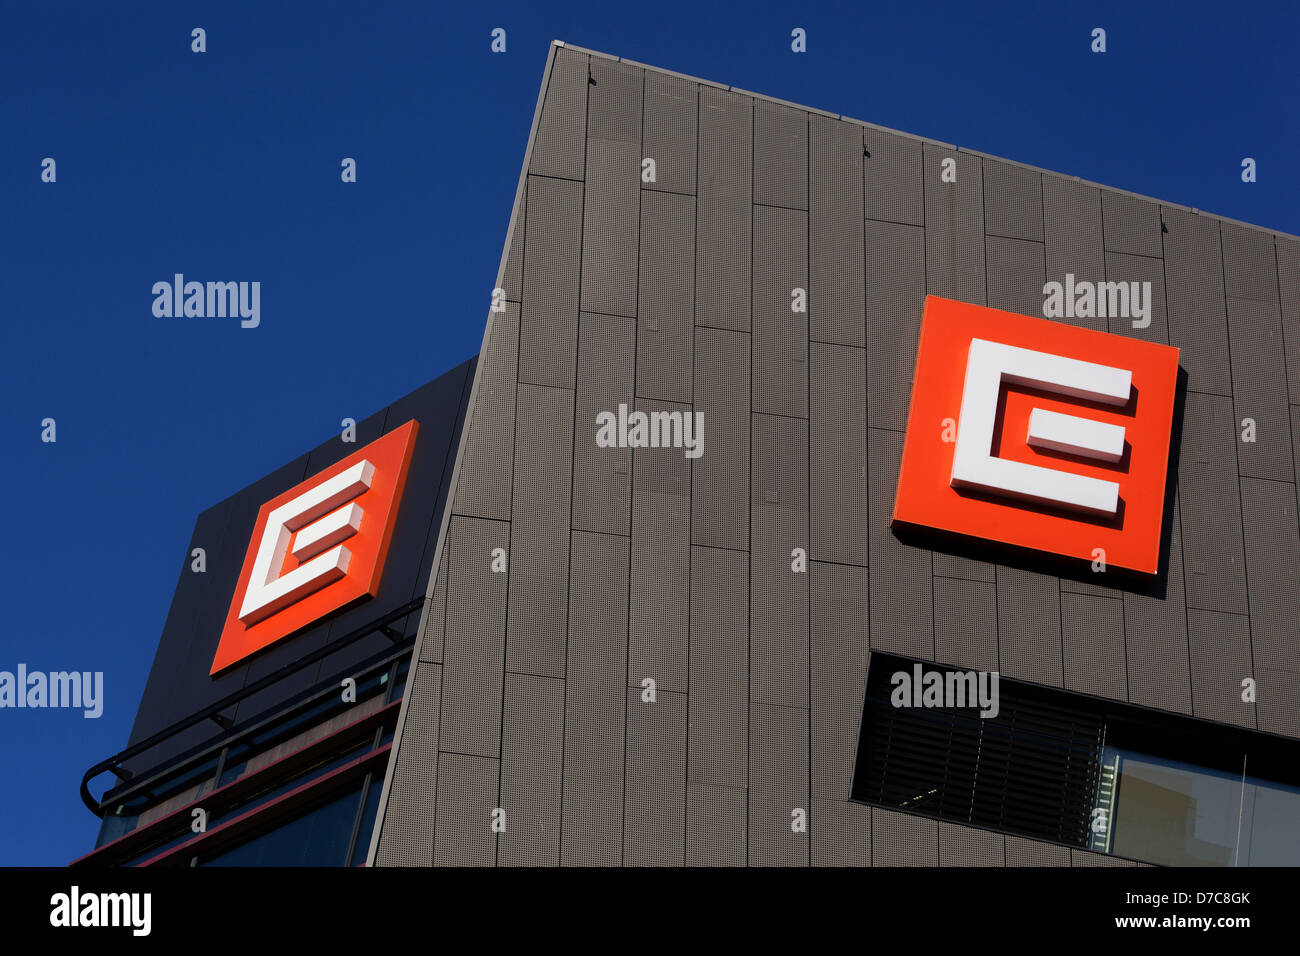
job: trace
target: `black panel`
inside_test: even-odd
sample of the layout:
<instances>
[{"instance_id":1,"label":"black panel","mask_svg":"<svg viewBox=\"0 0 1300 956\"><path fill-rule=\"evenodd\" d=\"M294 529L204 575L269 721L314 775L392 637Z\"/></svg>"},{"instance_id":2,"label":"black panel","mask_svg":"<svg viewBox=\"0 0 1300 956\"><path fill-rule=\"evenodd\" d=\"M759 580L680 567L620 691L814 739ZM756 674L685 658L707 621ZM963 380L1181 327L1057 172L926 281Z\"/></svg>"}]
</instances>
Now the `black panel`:
<instances>
[{"instance_id":1,"label":"black panel","mask_svg":"<svg viewBox=\"0 0 1300 956\"><path fill-rule=\"evenodd\" d=\"M202 575L190 572L188 554L131 735L131 745L145 739L264 676L289 665L327 643L417 597L427 584L476 359L471 359L358 424L356 443L342 443L337 436L201 514L189 548L205 547L208 570ZM212 678L209 671L258 511L265 502L413 418L420 420L420 430L378 595L340 612ZM319 679L329 678L389 645L388 639L373 634L240 703L239 720L274 707ZM222 732L214 723L191 729L131 762L135 770L155 765ZM406 633L415 633L418 611L406 621Z\"/></svg>"}]
</instances>

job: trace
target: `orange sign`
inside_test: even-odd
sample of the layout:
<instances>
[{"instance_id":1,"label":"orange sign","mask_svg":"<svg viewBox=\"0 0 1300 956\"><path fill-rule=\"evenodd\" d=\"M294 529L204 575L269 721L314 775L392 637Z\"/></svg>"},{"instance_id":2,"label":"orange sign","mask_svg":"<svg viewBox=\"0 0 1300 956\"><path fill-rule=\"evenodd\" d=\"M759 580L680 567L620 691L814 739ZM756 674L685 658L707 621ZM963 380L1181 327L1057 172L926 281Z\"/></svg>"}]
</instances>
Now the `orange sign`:
<instances>
[{"instance_id":1,"label":"orange sign","mask_svg":"<svg viewBox=\"0 0 1300 956\"><path fill-rule=\"evenodd\" d=\"M215 674L358 599L376 595L413 451L419 424L414 419L261 506L210 673Z\"/></svg>"},{"instance_id":2,"label":"orange sign","mask_svg":"<svg viewBox=\"0 0 1300 956\"><path fill-rule=\"evenodd\" d=\"M928 295L924 309L893 522L942 531L1145 573L1157 573L1179 353L1176 348Z\"/></svg>"}]
</instances>

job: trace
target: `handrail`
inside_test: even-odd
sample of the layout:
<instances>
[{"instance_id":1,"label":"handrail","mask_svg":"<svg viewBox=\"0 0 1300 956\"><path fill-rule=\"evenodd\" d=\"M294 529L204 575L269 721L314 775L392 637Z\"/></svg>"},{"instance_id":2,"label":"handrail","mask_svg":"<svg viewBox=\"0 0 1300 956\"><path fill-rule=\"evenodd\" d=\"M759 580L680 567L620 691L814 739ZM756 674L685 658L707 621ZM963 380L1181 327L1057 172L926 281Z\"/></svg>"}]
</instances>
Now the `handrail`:
<instances>
[{"instance_id":1,"label":"handrail","mask_svg":"<svg viewBox=\"0 0 1300 956\"><path fill-rule=\"evenodd\" d=\"M321 647L295 662L252 683L194 714L165 728L146 739L93 766L84 773L80 786L80 795L84 805L98 817L103 818L106 810L89 792L89 782L103 773L110 772L125 782L131 775L120 767L122 763L209 719L222 723L222 711L257 693L365 636L386 630L389 625L421 608L426 598L421 596ZM210 749L219 749L230 743L228 738L210 744L203 744L167 762L149 777L154 780L164 769L170 771ZM134 781L132 789L138 788L146 780ZM301 697L310 698L313 694L310 690ZM392 637L391 629L386 636Z\"/></svg>"}]
</instances>

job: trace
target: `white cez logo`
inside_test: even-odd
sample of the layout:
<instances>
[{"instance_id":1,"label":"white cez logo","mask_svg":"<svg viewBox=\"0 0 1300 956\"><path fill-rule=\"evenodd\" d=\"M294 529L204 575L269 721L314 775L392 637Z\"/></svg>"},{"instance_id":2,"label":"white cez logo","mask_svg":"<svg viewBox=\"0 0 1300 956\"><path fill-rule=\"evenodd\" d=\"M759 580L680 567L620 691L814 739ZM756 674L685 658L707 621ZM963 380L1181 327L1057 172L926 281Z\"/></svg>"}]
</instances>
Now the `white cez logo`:
<instances>
[{"instance_id":1,"label":"white cez logo","mask_svg":"<svg viewBox=\"0 0 1300 956\"><path fill-rule=\"evenodd\" d=\"M1112 517L1117 513L1119 485L1115 482L995 457L992 447L1001 384L1005 382L1114 406L1126 406L1131 393L1131 371L975 338L971 340L950 483L953 488L969 488L1012 498L1042 502L1093 515ZM1123 457L1125 433L1124 427L1036 408L1031 411L1026 441L1031 447L1048 449L1106 462L1119 462Z\"/></svg>"},{"instance_id":2,"label":"white cez logo","mask_svg":"<svg viewBox=\"0 0 1300 956\"><path fill-rule=\"evenodd\" d=\"M354 503L345 508L340 507L369 489L374 473L374 465L364 460L270 512L258 549L245 596L238 617L246 625L254 624L345 575L351 558L351 552L339 543L359 531L363 510ZM291 538L294 542L293 554L302 564L286 574L280 574Z\"/></svg>"}]
</instances>

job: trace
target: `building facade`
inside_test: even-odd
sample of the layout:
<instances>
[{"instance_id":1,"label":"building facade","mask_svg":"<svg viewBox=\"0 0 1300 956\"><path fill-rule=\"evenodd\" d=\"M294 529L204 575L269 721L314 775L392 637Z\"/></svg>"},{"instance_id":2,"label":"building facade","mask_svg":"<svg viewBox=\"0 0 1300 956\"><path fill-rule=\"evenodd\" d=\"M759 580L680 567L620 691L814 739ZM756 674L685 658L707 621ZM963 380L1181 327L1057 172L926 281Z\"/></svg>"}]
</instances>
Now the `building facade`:
<instances>
[{"instance_id":1,"label":"building facade","mask_svg":"<svg viewBox=\"0 0 1300 956\"><path fill-rule=\"evenodd\" d=\"M375 598L330 621L372 621L410 607L400 694L381 697L372 810L359 795L346 860L374 865L1198 865L1300 864L1300 239L558 43L551 48L478 363L463 371L438 484L401 520L424 522L421 554L390 606ZM1090 354L1092 373L1138 348L1171 363L1168 388L1134 376L1118 413L1078 390L1066 405L1086 419L1121 414L1116 453L1099 466L1076 417L1063 427L1075 446L1000 453L1059 474L1114 475L1121 499L1106 517L1004 498L982 532L900 519L900 461L940 459L938 496L951 496L952 421L916 417L962 384L923 372L922 333L950 334L948 314ZM313 472L298 465L225 520L235 551L187 643L164 637L133 743L194 712L259 504ZM998 679L995 708L899 699L900 675ZM1041 544L1097 530L1113 553L1140 524L1155 570ZM1004 371L997 415L1034 414L1016 395L1048 405L1061 397ZM246 665L245 685L329 639L291 637ZM153 703L184 655L203 659L193 692ZM1016 535L1032 521L1049 530L1032 548ZM993 458L1017 438L997 425ZM1137 489L1126 483L1141 468L1160 479Z\"/></svg>"}]
</instances>

